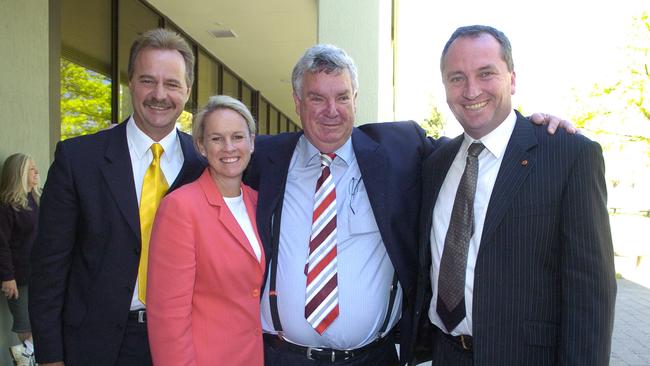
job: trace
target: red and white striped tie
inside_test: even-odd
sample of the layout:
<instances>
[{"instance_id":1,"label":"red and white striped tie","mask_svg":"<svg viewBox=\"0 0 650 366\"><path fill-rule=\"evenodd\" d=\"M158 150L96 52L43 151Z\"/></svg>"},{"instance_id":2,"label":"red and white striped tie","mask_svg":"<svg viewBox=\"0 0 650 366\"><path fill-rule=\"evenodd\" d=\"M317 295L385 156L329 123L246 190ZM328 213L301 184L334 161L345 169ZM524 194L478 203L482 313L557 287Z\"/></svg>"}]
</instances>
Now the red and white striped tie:
<instances>
[{"instance_id":1,"label":"red and white striped tie","mask_svg":"<svg viewBox=\"0 0 650 366\"><path fill-rule=\"evenodd\" d=\"M308 257L305 269L305 273L307 277L306 287L305 316L307 320L319 334L323 334L339 315L337 268L336 192L334 181L330 173L330 164L337 155L333 154L321 154L321 175L317 182Z\"/></svg>"}]
</instances>

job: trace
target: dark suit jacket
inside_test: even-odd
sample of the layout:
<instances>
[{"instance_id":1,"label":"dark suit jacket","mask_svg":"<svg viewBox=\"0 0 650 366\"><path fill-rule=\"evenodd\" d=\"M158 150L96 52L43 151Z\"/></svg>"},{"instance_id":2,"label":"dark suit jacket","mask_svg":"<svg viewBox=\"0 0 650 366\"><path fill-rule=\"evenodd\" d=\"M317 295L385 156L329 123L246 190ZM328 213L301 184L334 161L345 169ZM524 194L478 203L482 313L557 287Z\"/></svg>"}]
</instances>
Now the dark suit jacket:
<instances>
[{"instance_id":1,"label":"dark suit jacket","mask_svg":"<svg viewBox=\"0 0 650 366\"><path fill-rule=\"evenodd\" d=\"M65 360L66 366L84 365L115 365L124 332L138 270L141 243L138 205L126 135L126 122L113 128L91 135L70 139L57 144L54 161L49 171L41 202L39 233L32 252L33 271L29 289L30 318L33 329L37 361L41 363ZM178 132L184 157L184 164L170 191L183 184L195 180L202 172L204 163L194 150L190 135Z\"/></svg>"},{"instance_id":2,"label":"dark suit jacket","mask_svg":"<svg viewBox=\"0 0 650 366\"><path fill-rule=\"evenodd\" d=\"M607 210L603 160L600 146L581 135L570 135L560 128L555 135L548 135L545 126L535 126L517 112L517 122L505 152L489 203L476 264L473 297L474 365L607 365L609 360L616 288L611 237ZM440 188L463 139L462 135L433 153L423 164L423 201L420 230L420 273L418 287L418 314L423 322L430 322L427 315L431 289L429 278L432 213Z\"/></svg>"},{"instance_id":3,"label":"dark suit jacket","mask_svg":"<svg viewBox=\"0 0 650 366\"><path fill-rule=\"evenodd\" d=\"M404 300L401 327L402 359L406 359L411 339L412 313L409 306L414 303L417 265L417 230L421 185L420 181L421 161L430 153L437 143L427 139L422 129L413 122L394 122L386 123L366 124L352 131L352 144L380 233L391 261L396 269L399 281L404 291ZM246 179L247 184L259 191L257 218L259 234L266 247L271 249L274 240L276 244L279 237L279 223L289 165L296 145L302 133L286 133L268 137L258 135L255 152ZM275 227L272 225L274 216L277 221ZM271 254L267 254L267 258L271 258Z\"/></svg>"}]
</instances>

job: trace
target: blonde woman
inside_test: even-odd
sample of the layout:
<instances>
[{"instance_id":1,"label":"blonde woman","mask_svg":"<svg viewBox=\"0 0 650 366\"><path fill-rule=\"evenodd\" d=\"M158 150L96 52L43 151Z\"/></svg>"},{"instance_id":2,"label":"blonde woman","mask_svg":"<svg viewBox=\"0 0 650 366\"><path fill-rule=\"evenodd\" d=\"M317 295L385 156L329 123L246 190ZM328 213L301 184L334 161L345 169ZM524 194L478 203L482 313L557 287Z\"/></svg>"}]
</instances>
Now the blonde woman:
<instances>
[{"instance_id":1,"label":"blonde woman","mask_svg":"<svg viewBox=\"0 0 650 366\"><path fill-rule=\"evenodd\" d=\"M29 260L33 243L35 238L38 218L38 206L40 195L39 184L39 172L32 158L25 154L17 153L8 157L5 161L0 179L0 270L1 290L6 299L14 320L12 330L16 333L21 344L10 347L11 355L19 366L33 364L33 349L31 329L28 313L27 283L30 275L30 267Z\"/></svg>"},{"instance_id":2,"label":"blonde woman","mask_svg":"<svg viewBox=\"0 0 650 366\"><path fill-rule=\"evenodd\" d=\"M265 270L265 255L256 228L257 192L242 183L242 175L250 160L254 145L255 126L251 114L241 102L228 96L214 96L195 118L193 138L198 151L207 159L208 165L201 177L166 196L158 209L151 237L147 294L147 316L150 344L154 365L159 366L198 366L231 365L262 366L263 352L259 296Z\"/></svg>"}]
</instances>

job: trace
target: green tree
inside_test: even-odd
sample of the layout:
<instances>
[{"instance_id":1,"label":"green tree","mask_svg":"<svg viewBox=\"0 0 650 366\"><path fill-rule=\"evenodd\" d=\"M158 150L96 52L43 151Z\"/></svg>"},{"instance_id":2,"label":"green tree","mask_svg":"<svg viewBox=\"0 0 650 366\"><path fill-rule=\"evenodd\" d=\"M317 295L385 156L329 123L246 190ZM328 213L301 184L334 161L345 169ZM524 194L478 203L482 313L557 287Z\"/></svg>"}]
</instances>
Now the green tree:
<instances>
[{"instance_id":1,"label":"green tree","mask_svg":"<svg viewBox=\"0 0 650 366\"><path fill-rule=\"evenodd\" d=\"M650 76L648 64L650 48L650 19L646 11L639 16L634 17L630 27L629 41L624 50L625 56L620 72L612 81L600 82L583 91L574 90L576 96L571 118L585 133L599 142L603 148L606 162L609 191L608 207L627 212L643 212L650 209ZM608 76L602 75L601 80Z\"/></svg>"},{"instance_id":2,"label":"green tree","mask_svg":"<svg viewBox=\"0 0 650 366\"><path fill-rule=\"evenodd\" d=\"M626 65L622 68L620 77L614 83L596 83L586 92L577 91L575 110L572 117L578 127L594 133L610 147L617 143L643 143L646 147L646 153L650 153L650 75L648 63L650 50L650 19L646 11L639 16L633 18L630 42L626 48Z\"/></svg>"},{"instance_id":3,"label":"green tree","mask_svg":"<svg viewBox=\"0 0 650 366\"><path fill-rule=\"evenodd\" d=\"M419 125L426 131L427 135L436 138L440 137L444 129L445 124L445 120L443 116L434 105L432 108L430 117L425 119Z\"/></svg>"},{"instance_id":4,"label":"green tree","mask_svg":"<svg viewBox=\"0 0 650 366\"><path fill-rule=\"evenodd\" d=\"M111 123L111 80L105 76L84 67L62 58L61 63L61 139L64 140L71 137L93 133L109 127Z\"/></svg>"}]
</instances>

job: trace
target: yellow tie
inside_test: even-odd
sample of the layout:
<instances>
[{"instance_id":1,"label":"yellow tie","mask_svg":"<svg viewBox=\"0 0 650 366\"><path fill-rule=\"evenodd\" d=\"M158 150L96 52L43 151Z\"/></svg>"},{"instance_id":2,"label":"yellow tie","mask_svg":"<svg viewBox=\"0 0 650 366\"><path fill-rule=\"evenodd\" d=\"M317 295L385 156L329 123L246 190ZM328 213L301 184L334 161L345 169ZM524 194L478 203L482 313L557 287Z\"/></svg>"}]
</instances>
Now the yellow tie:
<instances>
[{"instance_id":1,"label":"yellow tie","mask_svg":"<svg viewBox=\"0 0 650 366\"><path fill-rule=\"evenodd\" d=\"M155 143L151 145L151 150L153 154L153 159L146 172L143 181L139 211L141 228L141 251L138 275L138 298L144 305L146 297L146 282L148 263L148 258L149 244L153 221L160 201L168 189L168 185L160 166L160 158L164 150L160 144Z\"/></svg>"}]
</instances>

